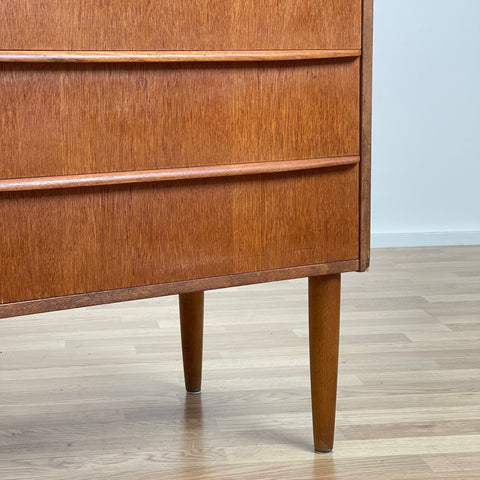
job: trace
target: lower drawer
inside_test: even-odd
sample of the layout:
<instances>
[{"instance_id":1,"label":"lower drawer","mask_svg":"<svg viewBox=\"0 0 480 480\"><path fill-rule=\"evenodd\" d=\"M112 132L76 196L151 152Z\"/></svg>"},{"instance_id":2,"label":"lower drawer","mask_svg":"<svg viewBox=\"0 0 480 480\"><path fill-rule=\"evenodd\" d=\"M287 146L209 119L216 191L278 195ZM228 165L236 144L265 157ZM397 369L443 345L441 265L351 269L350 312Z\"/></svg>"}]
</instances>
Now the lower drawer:
<instances>
[{"instance_id":1,"label":"lower drawer","mask_svg":"<svg viewBox=\"0 0 480 480\"><path fill-rule=\"evenodd\" d=\"M358 258L359 217L358 204L358 165L343 167L287 173L132 185L80 188L31 192L7 192L0 194L0 281L0 303L5 303L98 291L330 262Z\"/></svg>"}]
</instances>

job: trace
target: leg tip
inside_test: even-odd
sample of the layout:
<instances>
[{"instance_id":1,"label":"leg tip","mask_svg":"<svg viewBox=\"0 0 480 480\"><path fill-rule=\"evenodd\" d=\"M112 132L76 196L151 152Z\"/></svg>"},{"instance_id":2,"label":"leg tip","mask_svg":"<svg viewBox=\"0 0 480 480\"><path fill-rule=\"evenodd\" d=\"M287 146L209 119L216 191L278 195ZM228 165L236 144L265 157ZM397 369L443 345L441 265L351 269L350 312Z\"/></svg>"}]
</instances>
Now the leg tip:
<instances>
[{"instance_id":1,"label":"leg tip","mask_svg":"<svg viewBox=\"0 0 480 480\"><path fill-rule=\"evenodd\" d=\"M314 449L314 452L317 454L324 455L331 454L333 450L334 449L326 450L318 450Z\"/></svg>"},{"instance_id":2,"label":"leg tip","mask_svg":"<svg viewBox=\"0 0 480 480\"><path fill-rule=\"evenodd\" d=\"M197 390L199 391L186 391L187 395L197 395L201 394L201 390Z\"/></svg>"}]
</instances>

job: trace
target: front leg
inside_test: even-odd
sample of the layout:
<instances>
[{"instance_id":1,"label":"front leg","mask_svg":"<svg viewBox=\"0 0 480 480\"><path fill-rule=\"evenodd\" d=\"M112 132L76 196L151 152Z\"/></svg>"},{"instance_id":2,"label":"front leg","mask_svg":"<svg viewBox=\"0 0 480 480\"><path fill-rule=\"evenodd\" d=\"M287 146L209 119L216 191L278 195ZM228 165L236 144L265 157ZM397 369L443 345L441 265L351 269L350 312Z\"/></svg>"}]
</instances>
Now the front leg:
<instances>
[{"instance_id":1,"label":"front leg","mask_svg":"<svg viewBox=\"0 0 480 480\"><path fill-rule=\"evenodd\" d=\"M309 277L309 333L311 389L314 439L314 447L316 452L328 452L332 450L334 439L338 362L340 305L340 274Z\"/></svg>"},{"instance_id":2,"label":"front leg","mask_svg":"<svg viewBox=\"0 0 480 480\"><path fill-rule=\"evenodd\" d=\"M193 394L200 393L201 389L203 345L204 303L204 291L198 292L179 294L179 302L181 333L185 383L187 392Z\"/></svg>"}]
</instances>

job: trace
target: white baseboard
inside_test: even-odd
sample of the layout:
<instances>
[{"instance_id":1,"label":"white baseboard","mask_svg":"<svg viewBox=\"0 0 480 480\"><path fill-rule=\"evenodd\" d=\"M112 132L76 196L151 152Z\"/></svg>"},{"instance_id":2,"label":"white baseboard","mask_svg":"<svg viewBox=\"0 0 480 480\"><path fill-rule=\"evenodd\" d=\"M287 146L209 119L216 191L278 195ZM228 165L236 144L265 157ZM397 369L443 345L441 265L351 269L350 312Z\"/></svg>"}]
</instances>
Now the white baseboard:
<instances>
[{"instance_id":1,"label":"white baseboard","mask_svg":"<svg viewBox=\"0 0 480 480\"><path fill-rule=\"evenodd\" d=\"M470 245L480 245L480 231L447 231L443 232L419 232L397 233L372 233L372 248L407 247L432 246Z\"/></svg>"}]
</instances>

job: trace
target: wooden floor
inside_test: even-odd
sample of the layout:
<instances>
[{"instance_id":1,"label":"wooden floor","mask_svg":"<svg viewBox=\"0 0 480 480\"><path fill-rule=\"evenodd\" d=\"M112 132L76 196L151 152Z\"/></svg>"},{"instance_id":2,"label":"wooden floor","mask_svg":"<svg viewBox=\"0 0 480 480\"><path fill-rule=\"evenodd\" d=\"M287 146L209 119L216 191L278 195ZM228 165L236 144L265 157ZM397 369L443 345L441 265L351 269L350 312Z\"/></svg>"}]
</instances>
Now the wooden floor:
<instances>
[{"instance_id":1,"label":"wooden floor","mask_svg":"<svg viewBox=\"0 0 480 480\"><path fill-rule=\"evenodd\" d=\"M206 295L204 390L201 396L184 395L176 298L172 297L0 320L0 479L94 479L223 479L297 480L304 479L480 479L480 246L433 248L374 250L370 273L343 275L342 327L336 444L332 455L313 454L309 392L306 296L306 280L292 281L211 292Z\"/></svg>"}]
</instances>

